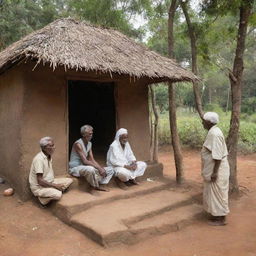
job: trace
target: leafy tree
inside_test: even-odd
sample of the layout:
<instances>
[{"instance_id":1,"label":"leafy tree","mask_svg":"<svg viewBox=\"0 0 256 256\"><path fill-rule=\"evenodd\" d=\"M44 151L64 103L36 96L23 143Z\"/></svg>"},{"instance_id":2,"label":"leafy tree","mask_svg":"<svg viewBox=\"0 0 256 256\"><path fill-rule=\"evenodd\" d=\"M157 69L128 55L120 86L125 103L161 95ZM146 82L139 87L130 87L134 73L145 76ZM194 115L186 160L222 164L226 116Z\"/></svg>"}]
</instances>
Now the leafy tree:
<instances>
[{"instance_id":1,"label":"leafy tree","mask_svg":"<svg viewBox=\"0 0 256 256\"><path fill-rule=\"evenodd\" d=\"M241 102L242 90L242 81L244 65L243 61L244 57L245 46L245 42L249 20L252 14L254 0L235 0L230 6L230 2L226 0L204 0L204 6L206 13L214 15L224 15L228 12L232 13L235 17L239 12L239 19L237 33L236 47L235 56L233 64L233 69L229 71L229 76L231 88L232 107L232 111L230 124L230 128L227 140L227 144L229 153L229 162L231 170L230 181L231 179L231 190L238 192L239 190L237 178L237 150L238 136L240 121Z\"/></svg>"}]
</instances>

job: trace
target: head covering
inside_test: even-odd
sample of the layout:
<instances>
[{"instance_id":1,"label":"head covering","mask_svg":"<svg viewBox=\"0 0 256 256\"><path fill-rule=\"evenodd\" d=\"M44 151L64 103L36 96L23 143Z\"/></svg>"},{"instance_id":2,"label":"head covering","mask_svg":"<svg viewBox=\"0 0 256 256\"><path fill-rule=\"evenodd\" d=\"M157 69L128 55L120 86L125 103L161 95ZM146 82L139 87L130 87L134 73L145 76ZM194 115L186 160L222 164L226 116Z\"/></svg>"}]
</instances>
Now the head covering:
<instances>
[{"instance_id":1,"label":"head covering","mask_svg":"<svg viewBox=\"0 0 256 256\"><path fill-rule=\"evenodd\" d=\"M124 134L128 134L128 133L127 129L123 128L121 128L116 132L115 139L115 140L119 140L119 137Z\"/></svg>"},{"instance_id":2,"label":"head covering","mask_svg":"<svg viewBox=\"0 0 256 256\"><path fill-rule=\"evenodd\" d=\"M203 119L207 121L209 121L213 124L217 124L219 121L219 115L215 112L208 112L204 114Z\"/></svg>"}]
</instances>

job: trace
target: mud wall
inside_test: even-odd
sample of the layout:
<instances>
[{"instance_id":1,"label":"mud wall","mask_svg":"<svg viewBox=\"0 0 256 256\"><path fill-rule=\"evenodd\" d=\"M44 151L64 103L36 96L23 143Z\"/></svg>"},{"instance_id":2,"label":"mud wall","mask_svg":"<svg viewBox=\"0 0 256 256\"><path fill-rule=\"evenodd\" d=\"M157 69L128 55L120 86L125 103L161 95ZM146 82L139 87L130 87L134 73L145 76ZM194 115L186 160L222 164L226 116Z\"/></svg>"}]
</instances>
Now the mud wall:
<instances>
[{"instance_id":1,"label":"mud wall","mask_svg":"<svg viewBox=\"0 0 256 256\"><path fill-rule=\"evenodd\" d=\"M147 90L146 81L141 80L137 81L131 81L128 77L118 76L110 77L110 74L97 74L92 72L72 71L65 72L63 68L58 68L54 71L49 67L40 65L33 71L34 63L28 62L6 72L0 76L0 137L2 145L0 148L0 157L1 163L0 174L7 179L14 187L23 200L28 199L31 195L28 183L28 177L31 163L33 158L40 150L39 143L39 139L45 136L50 136L54 138L56 147L53 157L53 167L56 175L66 175L68 168L68 109L67 81L76 79L92 81L107 81L115 83L115 97L116 107L117 129L123 127L128 129L130 143L138 160L149 160L149 147L150 139L149 132L148 111Z\"/></svg>"},{"instance_id":2,"label":"mud wall","mask_svg":"<svg viewBox=\"0 0 256 256\"><path fill-rule=\"evenodd\" d=\"M22 112L24 88L23 87L23 80L22 73L19 69L15 69L5 73L0 76L0 143L0 177L5 178L9 182L11 186L15 188L18 194L22 194L23 190L23 174L21 170L21 154L22 150L21 141Z\"/></svg>"}]
</instances>

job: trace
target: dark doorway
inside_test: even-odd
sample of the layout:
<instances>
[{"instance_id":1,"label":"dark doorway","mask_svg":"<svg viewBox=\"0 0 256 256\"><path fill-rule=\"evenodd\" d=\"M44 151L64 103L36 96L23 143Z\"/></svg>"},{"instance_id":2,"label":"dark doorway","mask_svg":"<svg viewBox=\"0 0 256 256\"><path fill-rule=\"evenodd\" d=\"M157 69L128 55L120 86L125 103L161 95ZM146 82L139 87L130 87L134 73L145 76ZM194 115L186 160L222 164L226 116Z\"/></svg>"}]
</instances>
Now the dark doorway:
<instances>
[{"instance_id":1,"label":"dark doorway","mask_svg":"<svg viewBox=\"0 0 256 256\"><path fill-rule=\"evenodd\" d=\"M80 127L86 124L91 125L94 129L94 135L92 141L94 155L98 156L105 157L109 146L114 139L116 128L116 113L115 108L114 87L114 83L103 83L87 81L72 81L68 81L68 92L69 130L69 153L74 142L81 137L80 132Z\"/></svg>"}]
</instances>

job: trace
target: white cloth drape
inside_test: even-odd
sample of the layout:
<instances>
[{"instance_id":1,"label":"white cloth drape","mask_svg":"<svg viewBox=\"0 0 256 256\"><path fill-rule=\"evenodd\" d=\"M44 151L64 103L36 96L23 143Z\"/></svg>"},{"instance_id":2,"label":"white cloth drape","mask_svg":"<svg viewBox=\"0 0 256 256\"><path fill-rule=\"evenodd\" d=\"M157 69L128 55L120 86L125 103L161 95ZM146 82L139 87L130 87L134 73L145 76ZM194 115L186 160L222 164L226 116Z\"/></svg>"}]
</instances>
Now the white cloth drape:
<instances>
[{"instance_id":1,"label":"white cloth drape","mask_svg":"<svg viewBox=\"0 0 256 256\"><path fill-rule=\"evenodd\" d=\"M141 161L137 162L129 143L130 142L126 142L124 148L122 147L120 143L119 138L122 134L128 134L127 130L123 128L122 128L118 130L116 134L115 139L112 144L111 144L107 153L107 166L110 166L114 168L115 172L115 174L120 180L124 181L128 181L129 179L133 179L144 174L146 167L146 163L142 162ZM131 171L123 167L126 165L130 165L133 162L136 162L137 168L135 171Z\"/></svg>"},{"instance_id":2,"label":"white cloth drape","mask_svg":"<svg viewBox=\"0 0 256 256\"><path fill-rule=\"evenodd\" d=\"M229 174L230 174L228 161L227 158L228 153L224 137L222 132L217 126L213 126L209 131L203 146L201 154L202 162L202 175L204 180L203 201L204 209L208 212L214 216L226 216L229 212L228 201L229 179ZM221 160L220 166L218 172L218 176L216 182L211 182L211 177L215 163L214 159L215 160Z\"/></svg>"}]
</instances>

